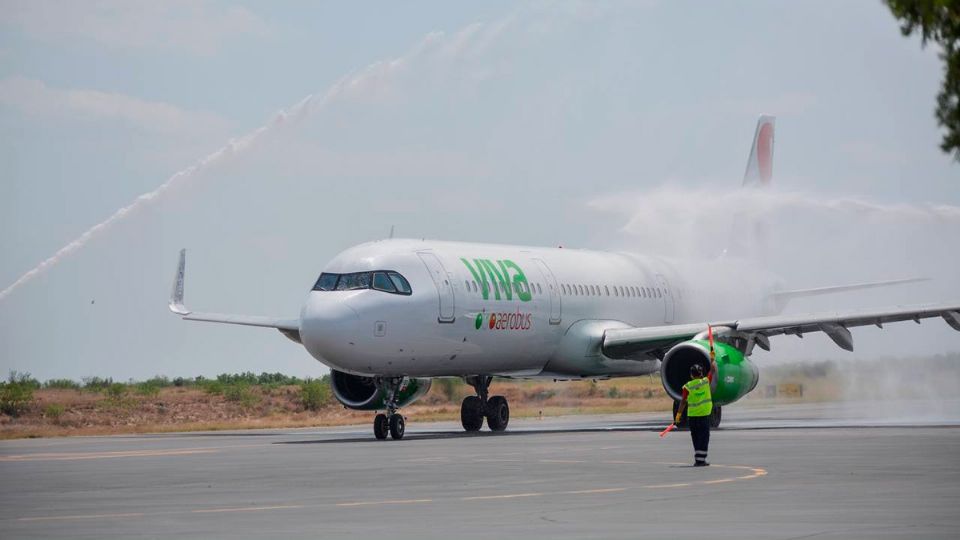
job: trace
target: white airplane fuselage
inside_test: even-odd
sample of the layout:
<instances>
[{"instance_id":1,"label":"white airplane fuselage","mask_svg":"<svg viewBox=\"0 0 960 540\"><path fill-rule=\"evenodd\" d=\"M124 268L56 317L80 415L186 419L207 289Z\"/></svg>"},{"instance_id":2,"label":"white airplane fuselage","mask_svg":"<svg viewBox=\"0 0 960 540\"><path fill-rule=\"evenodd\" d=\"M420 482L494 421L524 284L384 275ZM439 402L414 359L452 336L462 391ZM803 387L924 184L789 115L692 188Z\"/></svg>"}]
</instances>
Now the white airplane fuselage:
<instances>
[{"instance_id":1,"label":"white airplane fuselage","mask_svg":"<svg viewBox=\"0 0 960 540\"><path fill-rule=\"evenodd\" d=\"M745 283L727 282L727 286L700 283L691 267L658 258L625 253L454 242L397 239L364 243L342 252L325 267L324 275L341 275L380 271L398 273L408 280L411 291L408 295L367 288L356 290L312 290L300 313L300 340L311 355L332 369L358 375L427 377L483 374L561 379L630 376L651 373L658 368L658 359L652 356L627 359L608 359L595 344L605 329L654 326L700 321L723 316L721 307L735 301L739 314L769 314L773 308L763 301L776 282L772 277ZM728 276L741 275L735 263L729 263Z\"/></svg>"}]
</instances>

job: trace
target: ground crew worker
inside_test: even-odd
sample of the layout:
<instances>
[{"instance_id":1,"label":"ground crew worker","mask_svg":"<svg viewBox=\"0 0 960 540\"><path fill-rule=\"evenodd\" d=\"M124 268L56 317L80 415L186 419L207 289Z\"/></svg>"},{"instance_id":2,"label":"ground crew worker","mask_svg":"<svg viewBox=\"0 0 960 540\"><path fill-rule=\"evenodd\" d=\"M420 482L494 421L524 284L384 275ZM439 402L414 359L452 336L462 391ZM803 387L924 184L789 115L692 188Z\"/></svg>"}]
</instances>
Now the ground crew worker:
<instances>
[{"instance_id":1,"label":"ground crew worker","mask_svg":"<svg viewBox=\"0 0 960 540\"><path fill-rule=\"evenodd\" d=\"M710 434L710 422L713 409L710 385L715 372L715 362L711 362L710 372L704 377L703 367L698 364L692 365L690 369L691 380L682 387L682 399L675 420L677 425L679 425L685 406L687 410L688 423L695 452L695 461L694 466L708 466L707 457Z\"/></svg>"}]
</instances>

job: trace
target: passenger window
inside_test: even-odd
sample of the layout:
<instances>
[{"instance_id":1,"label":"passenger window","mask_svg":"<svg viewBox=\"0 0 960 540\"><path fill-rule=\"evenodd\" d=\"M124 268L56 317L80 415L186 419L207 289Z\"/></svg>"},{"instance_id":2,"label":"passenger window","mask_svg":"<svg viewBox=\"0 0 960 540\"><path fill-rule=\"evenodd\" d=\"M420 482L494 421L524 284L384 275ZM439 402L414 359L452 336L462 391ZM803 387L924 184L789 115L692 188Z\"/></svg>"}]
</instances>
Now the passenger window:
<instances>
[{"instance_id":1,"label":"passenger window","mask_svg":"<svg viewBox=\"0 0 960 540\"><path fill-rule=\"evenodd\" d=\"M335 290L339 275L331 273L322 273L315 284L312 290L317 291L330 291Z\"/></svg>"},{"instance_id":2,"label":"passenger window","mask_svg":"<svg viewBox=\"0 0 960 540\"><path fill-rule=\"evenodd\" d=\"M395 272L390 272L388 274L400 294L411 294L412 290L408 282L404 277L399 274Z\"/></svg>"},{"instance_id":3,"label":"passenger window","mask_svg":"<svg viewBox=\"0 0 960 540\"><path fill-rule=\"evenodd\" d=\"M538 294L542 294L542 289L539 283L538 282L537 287Z\"/></svg>"},{"instance_id":4,"label":"passenger window","mask_svg":"<svg viewBox=\"0 0 960 540\"><path fill-rule=\"evenodd\" d=\"M610 291L609 286L604 285L605 294L606 296L610 296Z\"/></svg>"}]
</instances>

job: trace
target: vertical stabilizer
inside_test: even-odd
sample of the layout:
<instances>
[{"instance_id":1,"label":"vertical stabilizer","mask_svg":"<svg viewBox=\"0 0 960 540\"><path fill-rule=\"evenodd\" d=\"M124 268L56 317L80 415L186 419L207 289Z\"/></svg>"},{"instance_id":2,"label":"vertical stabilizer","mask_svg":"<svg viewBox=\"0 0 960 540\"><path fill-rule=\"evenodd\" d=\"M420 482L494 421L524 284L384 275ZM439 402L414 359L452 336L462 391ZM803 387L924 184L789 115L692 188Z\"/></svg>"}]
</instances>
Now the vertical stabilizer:
<instances>
[{"instance_id":1,"label":"vertical stabilizer","mask_svg":"<svg viewBox=\"0 0 960 540\"><path fill-rule=\"evenodd\" d=\"M767 186L771 182L773 169L775 117L765 115L761 115L758 120L743 181L743 186Z\"/></svg>"}]
</instances>

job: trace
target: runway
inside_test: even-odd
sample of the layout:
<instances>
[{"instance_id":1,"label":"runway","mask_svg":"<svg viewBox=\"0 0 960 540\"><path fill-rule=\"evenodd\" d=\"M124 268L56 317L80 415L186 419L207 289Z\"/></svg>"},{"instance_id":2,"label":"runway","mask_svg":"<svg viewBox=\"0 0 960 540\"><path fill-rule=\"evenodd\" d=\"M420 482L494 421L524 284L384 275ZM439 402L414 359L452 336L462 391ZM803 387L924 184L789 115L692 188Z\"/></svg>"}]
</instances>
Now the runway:
<instances>
[{"instance_id":1,"label":"runway","mask_svg":"<svg viewBox=\"0 0 960 540\"><path fill-rule=\"evenodd\" d=\"M663 415L580 416L549 419L514 419L505 434L463 434L455 423L418 423L410 417L404 441L375 441L368 426L323 429L250 431L6 441L0 443L0 535L4 538L153 538L157 537L250 538L307 536L327 538L514 538L519 536L561 538L684 538L707 535L711 538L954 538L960 522L960 466L956 458L960 429L954 422L937 421L902 418L855 417L834 405L788 405L768 407L737 406L726 409L723 428L712 433L709 468L693 469L689 433L672 433L662 440Z\"/></svg>"}]
</instances>

